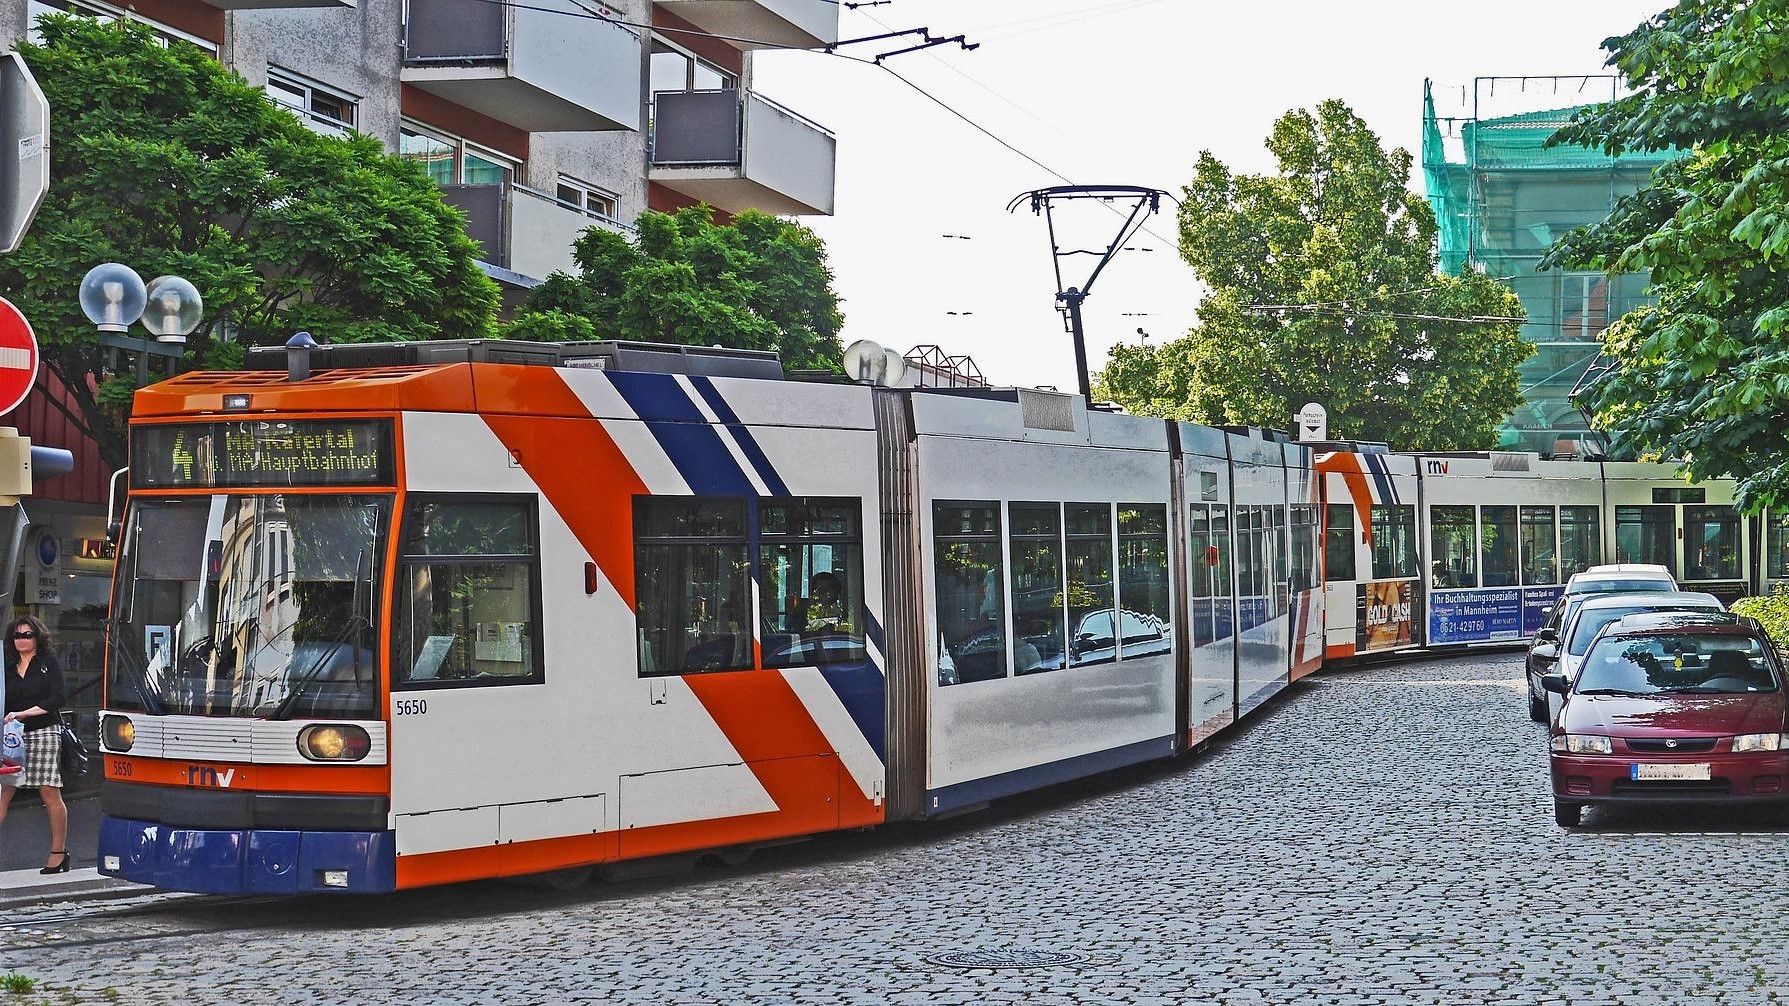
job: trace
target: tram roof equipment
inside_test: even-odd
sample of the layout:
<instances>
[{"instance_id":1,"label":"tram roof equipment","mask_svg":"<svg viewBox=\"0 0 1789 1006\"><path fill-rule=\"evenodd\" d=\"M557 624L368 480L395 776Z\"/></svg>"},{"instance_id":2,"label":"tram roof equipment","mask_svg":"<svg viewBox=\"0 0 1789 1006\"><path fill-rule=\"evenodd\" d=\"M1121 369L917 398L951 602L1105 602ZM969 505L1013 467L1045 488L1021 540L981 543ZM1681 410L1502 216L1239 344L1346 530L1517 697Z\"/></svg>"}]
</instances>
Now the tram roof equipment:
<instances>
[{"instance_id":1,"label":"tram roof equipment","mask_svg":"<svg viewBox=\"0 0 1789 1006\"><path fill-rule=\"evenodd\" d=\"M387 368L482 363L618 370L622 371L778 380L786 378L777 352L614 340L557 343L485 339L369 343L340 343L319 345L309 350L311 370ZM247 351L244 366L246 370L286 370L287 350L283 347L253 347Z\"/></svg>"}]
</instances>

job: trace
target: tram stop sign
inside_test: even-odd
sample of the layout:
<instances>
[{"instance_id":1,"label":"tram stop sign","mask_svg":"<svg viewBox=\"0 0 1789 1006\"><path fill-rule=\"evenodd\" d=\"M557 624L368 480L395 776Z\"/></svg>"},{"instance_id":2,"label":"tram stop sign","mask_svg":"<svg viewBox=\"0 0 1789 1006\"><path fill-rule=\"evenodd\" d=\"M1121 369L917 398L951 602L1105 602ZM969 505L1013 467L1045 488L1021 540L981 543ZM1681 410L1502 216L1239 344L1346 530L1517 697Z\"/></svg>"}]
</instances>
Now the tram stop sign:
<instances>
[{"instance_id":1,"label":"tram stop sign","mask_svg":"<svg viewBox=\"0 0 1789 1006\"><path fill-rule=\"evenodd\" d=\"M39 352L33 329L26 318L11 302L0 297L0 414L9 413L21 404L35 384L39 363Z\"/></svg>"}]
</instances>

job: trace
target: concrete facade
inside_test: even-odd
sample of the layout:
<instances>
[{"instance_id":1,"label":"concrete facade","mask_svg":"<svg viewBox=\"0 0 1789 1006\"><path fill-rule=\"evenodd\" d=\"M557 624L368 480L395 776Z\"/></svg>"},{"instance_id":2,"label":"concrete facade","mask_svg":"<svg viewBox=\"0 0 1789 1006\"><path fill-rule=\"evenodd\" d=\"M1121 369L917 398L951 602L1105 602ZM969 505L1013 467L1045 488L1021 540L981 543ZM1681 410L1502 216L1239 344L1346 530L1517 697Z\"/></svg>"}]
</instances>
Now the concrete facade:
<instances>
[{"instance_id":1,"label":"concrete facade","mask_svg":"<svg viewBox=\"0 0 1789 1006\"><path fill-rule=\"evenodd\" d=\"M564 14L530 11L487 0L323 0L214 0L134 0L129 17L214 47L220 61L255 86L268 87L270 72L330 102L352 102L352 129L399 153L405 128L428 136L429 151L411 150L444 186L502 185L486 202L501 207L501 219L483 229L500 237L485 253L493 275L514 287L527 287L556 269L575 270L569 242L590 225L625 230L645 209L673 210L702 198L724 215L751 209L802 214L831 213L832 137L809 123L805 143L762 155L742 150L729 184L703 186L700 195L657 184L649 168L654 84L664 84L652 61L686 57L694 67L685 86L697 90L713 79L749 94L753 39L779 39L799 24L795 45L836 41L839 6L826 0L729 0L720 19L701 5L684 7L709 23L699 25L650 0L616 0L598 5L551 0L528 7L564 7ZM118 17L121 7L98 0L0 0L0 34L13 41L27 33L31 17L47 8ZM321 132L348 132L327 113L306 120ZM746 168L747 156L773 159L764 170ZM763 178L783 179L800 191L783 192ZM565 183L577 188L575 202L563 200Z\"/></svg>"}]
</instances>

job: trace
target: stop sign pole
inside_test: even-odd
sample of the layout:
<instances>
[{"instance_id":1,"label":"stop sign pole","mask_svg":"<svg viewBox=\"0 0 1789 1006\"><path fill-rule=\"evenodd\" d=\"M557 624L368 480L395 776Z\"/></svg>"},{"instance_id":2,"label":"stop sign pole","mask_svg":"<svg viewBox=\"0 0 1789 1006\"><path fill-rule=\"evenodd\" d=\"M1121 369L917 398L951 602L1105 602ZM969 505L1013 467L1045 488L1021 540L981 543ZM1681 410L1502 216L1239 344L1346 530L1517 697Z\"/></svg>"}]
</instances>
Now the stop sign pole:
<instances>
[{"instance_id":1,"label":"stop sign pole","mask_svg":"<svg viewBox=\"0 0 1789 1006\"><path fill-rule=\"evenodd\" d=\"M0 57L0 254L17 251L48 191L50 179L48 148L50 110L46 97L19 53L9 52Z\"/></svg>"}]
</instances>

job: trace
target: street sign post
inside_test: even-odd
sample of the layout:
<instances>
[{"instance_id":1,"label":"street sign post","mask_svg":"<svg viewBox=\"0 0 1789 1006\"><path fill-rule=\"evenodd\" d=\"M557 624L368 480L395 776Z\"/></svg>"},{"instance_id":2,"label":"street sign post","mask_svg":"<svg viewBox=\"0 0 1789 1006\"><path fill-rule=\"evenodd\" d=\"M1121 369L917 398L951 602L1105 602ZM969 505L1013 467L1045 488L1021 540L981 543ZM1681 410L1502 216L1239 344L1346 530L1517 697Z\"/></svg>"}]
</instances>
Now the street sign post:
<instances>
[{"instance_id":1,"label":"street sign post","mask_svg":"<svg viewBox=\"0 0 1789 1006\"><path fill-rule=\"evenodd\" d=\"M13 252L19 247L48 190L50 178L48 145L50 112L47 100L21 56L15 51L0 56L0 254Z\"/></svg>"},{"instance_id":2,"label":"street sign post","mask_svg":"<svg viewBox=\"0 0 1789 1006\"><path fill-rule=\"evenodd\" d=\"M0 415L8 413L22 403L35 384L39 365L39 352L33 329L27 319L11 302L0 297Z\"/></svg>"},{"instance_id":3,"label":"street sign post","mask_svg":"<svg viewBox=\"0 0 1789 1006\"><path fill-rule=\"evenodd\" d=\"M1326 440L1328 436L1327 425L1327 412L1319 403L1307 403L1295 417L1298 428L1298 440L1308 442L1317 442Z\"/></svg>"}]
</instances>

